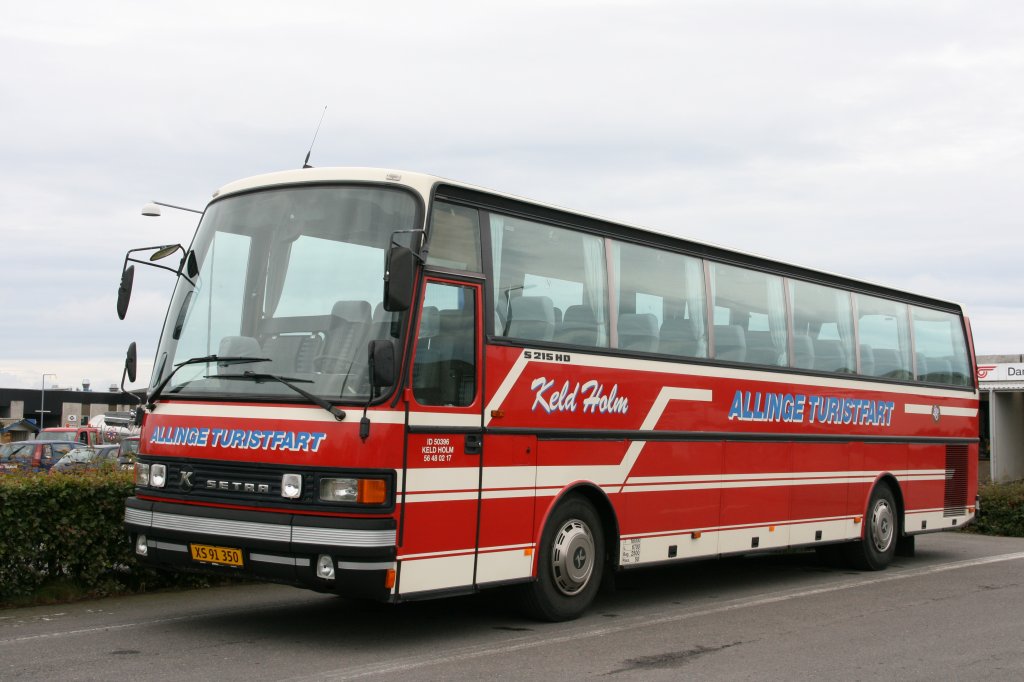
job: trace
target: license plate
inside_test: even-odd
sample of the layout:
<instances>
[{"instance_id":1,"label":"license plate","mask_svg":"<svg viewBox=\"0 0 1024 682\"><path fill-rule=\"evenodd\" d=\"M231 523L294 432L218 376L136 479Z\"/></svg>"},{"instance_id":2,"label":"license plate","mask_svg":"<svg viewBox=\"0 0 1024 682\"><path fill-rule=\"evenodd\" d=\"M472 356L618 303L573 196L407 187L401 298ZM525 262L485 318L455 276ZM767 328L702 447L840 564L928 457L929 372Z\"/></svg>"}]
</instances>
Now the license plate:
<instances>
[{"instance_id":1,"label":"license plate","mask_svg":"<svg viewBox=\"0 0 1024 682\"><path fill-rule=\"evenodd\" d=\"M192 544L190 546L192 559L196 561L240 567L243 567L243 557L241 549L227 547Z\"/></svg>"}]
</instances>

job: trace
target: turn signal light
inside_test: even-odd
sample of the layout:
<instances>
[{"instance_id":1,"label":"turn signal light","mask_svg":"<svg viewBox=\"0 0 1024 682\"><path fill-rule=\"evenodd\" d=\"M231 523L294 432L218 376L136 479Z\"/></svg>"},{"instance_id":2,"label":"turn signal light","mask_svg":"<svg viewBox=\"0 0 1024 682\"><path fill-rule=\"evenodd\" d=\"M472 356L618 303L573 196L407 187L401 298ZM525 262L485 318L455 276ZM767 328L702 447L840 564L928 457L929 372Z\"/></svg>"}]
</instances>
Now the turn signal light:
<instances>
[{"instance_id":1,"label":"turn signal light","mask_svg":"<svg viewBox=\"0 0 1024 682\"><path fill-rule=\"evenodd\" d=\"M358 484L358 488L357 501L362 504L384 504L387 500L387 488L385 480L377 479L359 479Z\"/></svg>"}]
</instances>

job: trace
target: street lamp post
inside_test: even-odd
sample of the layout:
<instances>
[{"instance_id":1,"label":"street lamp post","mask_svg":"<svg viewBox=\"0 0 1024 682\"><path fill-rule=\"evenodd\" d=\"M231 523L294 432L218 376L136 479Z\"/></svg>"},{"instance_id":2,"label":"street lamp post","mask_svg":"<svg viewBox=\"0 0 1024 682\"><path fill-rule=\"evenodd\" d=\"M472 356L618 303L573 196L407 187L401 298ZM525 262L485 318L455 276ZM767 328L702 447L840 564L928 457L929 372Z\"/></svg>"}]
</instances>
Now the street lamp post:
<instances>
[{"instance_id":1,"label":"street lamp post","mask_svg":"<svg viewBox=\"0 0 1024 682\"><path fill-rule=\"evenodd\" d=\"M45 408L45 378L48 376L56 378L58 376L53 373L44 373L42 376L41 390L40 417L39 427L41 432L43 430L44 426L45 413L48 411Z\"/></svg>"}]
</instances>

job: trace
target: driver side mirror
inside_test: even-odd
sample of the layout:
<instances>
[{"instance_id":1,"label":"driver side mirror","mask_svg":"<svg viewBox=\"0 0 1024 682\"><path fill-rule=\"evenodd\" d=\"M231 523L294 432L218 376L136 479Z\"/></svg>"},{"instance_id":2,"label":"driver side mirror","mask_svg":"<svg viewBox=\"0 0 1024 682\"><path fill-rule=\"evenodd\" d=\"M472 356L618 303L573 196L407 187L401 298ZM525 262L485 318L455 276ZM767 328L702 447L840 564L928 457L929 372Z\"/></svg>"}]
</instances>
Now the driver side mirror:
<instances>
[{"instance_id":1,"label":"driver side mirror","mask_svg":"<svg viewBox=\"0 0 1024 682\"><path fill-rule=\"evenodd\" d=\"M410 308L413 290L416 256L409 248L395 244L389 250L385 268L383 306L386 311L404 311Z\"/></svg>"},{"instance_id":2,"label":"driver side mirror","mask_svg":"<svg viewBox=\"0 0 1024 682\"><path fill-rule=\"evenodd\" d=\"M134 274L134 265L129 265L123 270L117 296L117 316L122 320L125 318L130 300L133 286Z\"/></svg>"}]
</instances>

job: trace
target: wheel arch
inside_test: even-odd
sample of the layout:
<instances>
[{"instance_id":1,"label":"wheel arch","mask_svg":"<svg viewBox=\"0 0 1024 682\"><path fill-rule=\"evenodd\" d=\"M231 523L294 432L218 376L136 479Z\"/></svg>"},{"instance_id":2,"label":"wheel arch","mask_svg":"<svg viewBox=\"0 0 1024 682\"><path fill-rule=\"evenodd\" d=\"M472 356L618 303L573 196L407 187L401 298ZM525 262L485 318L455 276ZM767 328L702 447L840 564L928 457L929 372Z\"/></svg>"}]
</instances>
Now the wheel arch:
<instances>
[{"instance_id":1,"label":"wheel arch","mask_svg":"<svg viewBox=\"0 0 1024 682\"><path fill-rule=\"evenodd\" d=\"M866 510L872 495L879 485L885 485L891 490L896 505L897 537L902 537L905 533L905 502L902 487L894 474L890 472L883 472L876 478L874 483L864 499L862 507ZM861 534L863 535L866 524L862 524Z\"/></svg>"},{"instance_id":2,"label":"wheel arch","mask_svg":"<svg viewBox=\"0 0 1024 682\"><path fill-rule=\"evenodd\" d=\"M547 507L539 524L535 530L535 536L536 546L539 547L547 523L554 510L567 499L574 496L582 498L591 504L597 514L601 524L601 530L604 536L605 560L609 562L617 556L619 551L619 528L617 516L613 505L606 492L598 485L589 481L580 481L567 486L555 496ZM533 572L536 576L538 556L539 552L534 552Z\"/></svg>"}]
</instances>

